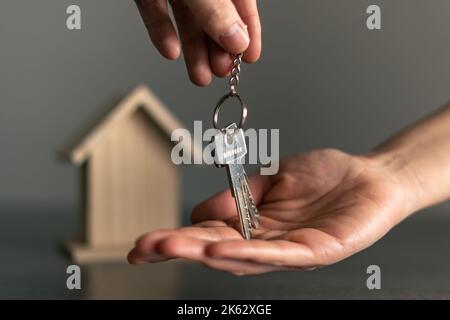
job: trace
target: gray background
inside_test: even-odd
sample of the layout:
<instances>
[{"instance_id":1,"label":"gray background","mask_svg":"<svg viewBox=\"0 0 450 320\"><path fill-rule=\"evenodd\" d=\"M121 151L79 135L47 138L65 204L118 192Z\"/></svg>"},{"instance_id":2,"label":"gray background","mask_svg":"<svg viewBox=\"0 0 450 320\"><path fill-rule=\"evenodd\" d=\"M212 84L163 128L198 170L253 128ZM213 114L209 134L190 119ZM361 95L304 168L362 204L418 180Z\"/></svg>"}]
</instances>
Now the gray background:
<instances>
[{"instance_id":1,"label":"gray background","mask_svg":"<svg viewBox=\"0 0 450 320\"><path fill-rule=\"evenodd\" d=\"M69 262L62 257L57 249L62 240L77 229L79 170L58 160L57 153L69 141L118 94L123 94L141 82L149 85L189 128L195 119L210 122L213 106L226 88L225 80L217 80L208 88L197 88L188 81L182 59L172 63L162 59L150 43L133 1L114 0L78 1L48 0L1 0L0 5L0 252L3 262L0 277L0 297L76 297L216 298L221 297L311 297L334 298L450 297L448 274L448 222L448 204L434 208L407 221L374 246L336 266L323 269L316 273L278 274L241 280L196 266L167 267L155 265L132 269L128 266L100 266L87 269L89 293L70 293L65 288L65 267ZM450 2L446 0L413 0L379 1L351 0L267 1L259 1L263 25L263 56L257 64L244 66L241 89L250 108L249 126L257 128L280 128L281 155L323 147L336 147L352 153L365 152L399 129L447 102L450 96ZM227 184L224 172L214 168L185 166L183 170L183 193L186 216L194 204ZM385 280L382 293L369 293L365 287L365 268L372 263L381 264ZM65 8L74 2L82 7L82 31L68 31L65 26ZM366 8L370 3L382 6L382 31L370 31L365 28ZM171 292L168 284L175 273L179 280ZM114 279L126 279L125 283L116 283ZM210 282L221 284L211 289Z\"/></svg>"},{"instance_id":2,"label":"gray background","mask_svg":"<svg viewBox=\"0 0 450 320\"><path fill-rule=\"evenodd\" d=\"M280 128L280 155L322 147L335 147L354 153L367 151L395 131L446 102L450 96L450 30L449 26L450 2L445 0L422 1L418 0L378 1L345 0L312 0L308 1L259 1L263 25L263 56L257 64L244 66L241 91L250 107L249 126L257 128ZM150 43L133 1L114 0L80 1L43 0L1 0L0 5L0 163L0 208L40 208L70 211L77 205L78 170L58 160L56 153L116 95L125 93L139 83L147 83L189 128L195 120L204 120L209 126L213 107L226 88L225 80L216 80L209 88L197 88L188 81L183 61L171 62L163 60ZM204 167L183 167L184 201L188 209L209 194L226 186L225 174L215 169ZM82 31L68 31L65 26L65 8L72 3L80 4L82 11ZM367 6L374 3L381 5L383 30L370 32L365 25Z\"/></svg>"}]
</instances>

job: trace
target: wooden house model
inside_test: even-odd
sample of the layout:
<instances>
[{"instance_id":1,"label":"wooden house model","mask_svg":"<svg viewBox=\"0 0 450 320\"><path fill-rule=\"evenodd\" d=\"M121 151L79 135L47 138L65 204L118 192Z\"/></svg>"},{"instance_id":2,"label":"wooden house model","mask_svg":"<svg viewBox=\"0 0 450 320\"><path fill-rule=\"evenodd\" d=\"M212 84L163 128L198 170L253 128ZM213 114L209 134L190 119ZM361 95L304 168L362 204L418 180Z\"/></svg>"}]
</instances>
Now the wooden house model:
<instances>
[{"instance_id":1,"label":"wooden house model","mask_svg":"<svg viewBox=\"0 0 450 320\"><path fill-rule=\"evenodd\" d=\"M176 227L179 223L180 209L179 177L178 170L171 160L170 156L173 143L170 139L172 130L183 127L157 97L145 86L138 86L86 134L68 153L71 162L81 167L81 186L82 232L77 240L68 242L68 248L73 260L79 263L100 262L117 260L126 261L126 255L138 236L155 229Z\"/></svg>"}]
</instances>

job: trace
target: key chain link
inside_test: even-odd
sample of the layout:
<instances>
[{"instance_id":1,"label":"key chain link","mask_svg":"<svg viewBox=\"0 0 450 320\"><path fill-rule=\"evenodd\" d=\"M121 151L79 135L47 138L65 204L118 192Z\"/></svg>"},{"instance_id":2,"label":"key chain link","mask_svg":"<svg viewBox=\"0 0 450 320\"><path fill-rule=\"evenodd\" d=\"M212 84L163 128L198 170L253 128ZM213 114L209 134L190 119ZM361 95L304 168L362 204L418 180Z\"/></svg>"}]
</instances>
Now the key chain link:
<instances>
[{"instance_id":1,"label":"key chain link","mask_svg":"<svg viewBox=\"0 0 450 320\"><path fill-rule=\"evenodd\" d=\"M241 53L237 55L233 61L233 66L231 70L231 76L229 80L230 89L230 93L235 94L237 94L237 87L239 83L240 75L241 68L240 67L242 62L242 58L243 54Z\"/></svg>"}]
</instances>

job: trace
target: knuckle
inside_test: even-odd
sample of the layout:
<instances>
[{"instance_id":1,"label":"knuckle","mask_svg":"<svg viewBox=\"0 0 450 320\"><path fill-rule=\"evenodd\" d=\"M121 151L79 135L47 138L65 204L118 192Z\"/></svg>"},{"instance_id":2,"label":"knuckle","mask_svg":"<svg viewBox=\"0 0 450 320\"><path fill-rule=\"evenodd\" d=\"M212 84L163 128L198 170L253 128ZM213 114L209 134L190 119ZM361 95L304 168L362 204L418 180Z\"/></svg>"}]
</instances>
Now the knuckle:
<instances>
[{"instance_id":1,"label":"knuckle","mask_svg":"<svg viewBox=\"0 0 450 320\"><path fill-rule=\"evenodd\" d=\"M138 237L135 241L135 246L142 246L142 243L146 241L146 240L150 235L150 233L146 233Z\"/></svg>"},{"instance_id":2,"label":"knuckle","mask_svg":"<svg viewBox=\"0 0 450 320\"><path fill-rule=\"evenodd\" d=\"M244 15L241 15L241 19L243 19L245 21L253 20L259 22L259 16L258 12L255 11L255 12L248 13Z\"/></svg>"},{"instance_id":3,"label":"knuckle","mask_svg":"<svg viewBox=\"0 0 450 320\"><path fill-rule=\"evenodd\" d=\"M217 6L214 6L207 8L204 13L204 17L207 23L213 24L217 22L221 16L222 14L221 15L222 10Z\"/></svg>"},{"instance_id":4,"label":"knuckle","mask_svg":"<svg viewBox=\"0 0 450 320\"><path fill-rule=\"evenodd\" d=\"M177 255L178 249L183 243L183 239L175 237L173 238L168 238L163 240L159 243L157 245L158 251L165 254L172 255Z\"/></svg>"},{"instance_id":5,"label":"knuckle","mask_svg":"<svg viewBox=\"0 0 450 320\"><path fill-rule=\"evenodd\" d=\"M146 233L141 236L136 240L135 244L138 249L144 250L155 240L171 233L172 233L172 230L168 229L160 229L155 231Z\"/></svg>"}]
</instances>

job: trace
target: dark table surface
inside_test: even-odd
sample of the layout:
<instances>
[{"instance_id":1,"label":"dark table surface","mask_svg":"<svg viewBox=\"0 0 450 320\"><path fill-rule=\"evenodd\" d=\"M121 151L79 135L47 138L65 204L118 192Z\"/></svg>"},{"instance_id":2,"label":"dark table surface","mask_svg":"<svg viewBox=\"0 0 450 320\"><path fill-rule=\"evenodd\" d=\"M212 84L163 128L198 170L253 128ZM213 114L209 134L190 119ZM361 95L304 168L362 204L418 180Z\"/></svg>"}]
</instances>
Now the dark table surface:
<instances>
[{"instance_id":1,"label":"dark table surface","mask_svg":"<svg viewBox=\"0 0 450 320\"><path fill-rule=\"evenodd\" d=\"M280 272L257 276L238 277L215 271L193 263L176 261L135 267L123 264L82 265L82 290L68 290L66 286L66 269L71 263L61 251L60 245L77 227L75 215L41 211L37 212L16 212L12 210L1 210L0 221L0 257L1 261L0 286L0 299L77 299L81 298L96 299L118 298L123 299L263 299L267 298L280 299L356 299L427 298L450 299L450 257L449 253L450 233L450 219L443 217L445 213L434 215L427 212L416 216L405 221L372 247L340 263L310 272ZM373 264L380 265L382 290L368 290L366 286L366 268Z\"/></svg>"}]
</instances>

